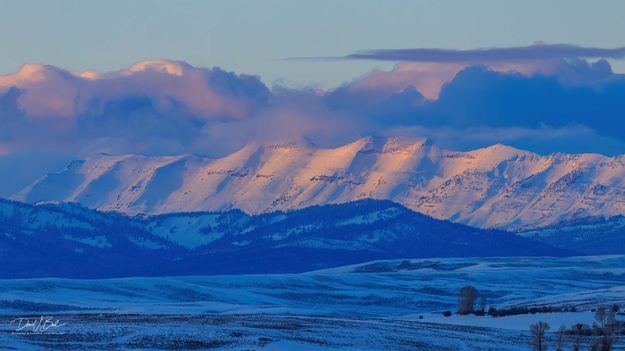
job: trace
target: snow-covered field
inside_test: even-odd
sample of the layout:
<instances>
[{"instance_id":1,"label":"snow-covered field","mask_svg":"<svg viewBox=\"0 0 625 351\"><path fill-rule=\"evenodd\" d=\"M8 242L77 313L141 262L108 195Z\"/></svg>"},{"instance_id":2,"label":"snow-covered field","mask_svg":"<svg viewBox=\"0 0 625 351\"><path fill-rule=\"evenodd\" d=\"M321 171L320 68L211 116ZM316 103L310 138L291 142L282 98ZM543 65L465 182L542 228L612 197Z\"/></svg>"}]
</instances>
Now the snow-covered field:
<instances>
[{"instance_id":1,"label":"snow-covered field","mask_svg":"<svg viewBox=\"0 0 625 351\"><path fill-rule=\"evenodd\" d=\"M0 280L0 348L33 349L209 349L317 350L326 349L361 350L490 350L528 350L528 325L540 320L550 322L553 331L563 324L592 323L591 309L600 304L625 304L625 256L603 256L598 257L548 258L478 258L381 261L302 274L280 275L203 276L90 280L50 279ZM494 318L487 316L442 317L442 311L455 309L459 287L472 284L486 300L486 306L505 307L516 305L576 306L578 312L525 315ZM15 318L37 318L49 315L66 325L50 328L47 333L33 335L15 334Z\"/></svg>"}]
</instances>

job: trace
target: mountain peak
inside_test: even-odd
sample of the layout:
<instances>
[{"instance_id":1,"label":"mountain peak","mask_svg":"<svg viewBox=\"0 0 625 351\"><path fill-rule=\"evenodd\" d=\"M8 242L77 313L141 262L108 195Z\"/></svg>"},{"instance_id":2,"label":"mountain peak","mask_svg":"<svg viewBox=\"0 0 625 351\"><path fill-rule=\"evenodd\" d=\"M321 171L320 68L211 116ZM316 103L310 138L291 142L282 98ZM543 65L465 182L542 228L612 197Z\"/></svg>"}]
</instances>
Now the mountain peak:
<instances>
[{"instance_id":1,"label":"mountain peak","mask_svg":"<svg viewBox=\"0 0 625 351\"><path fill-rule=\"evenodd\" d=\"M352 148L358 148L360 153L385 153L408 152L414 152L419 149L425 147L430 147L433 145L430 139L424 138L394 137L386 137L374 135L363 137L350 144L346 145Z\"/></svg>"},{"instance_id":2,"label":"mountain peak","mask_svg":"<svg viewBox=\"0 0 625 351\"><path fill-rule=\"evenodd\" d=\"M286 140L270 143L263 144L266 148L271 149L301 149L316 148L316 145L306 138L300 138L298 139Z\"/></svg>"},{"instance_id":3,"label":"mountain peak","mask_svg":"<svg viewBox=\"0 0 625 351\"><path fill-rule=\"evenodd\" d=\"M474 150L469 152L475 156L486 157L503 157L508 158L512 157L516 155L530 154L529 152L525 151L506 145L499 143L486 147Z\"/></svg>"}]
</instances>

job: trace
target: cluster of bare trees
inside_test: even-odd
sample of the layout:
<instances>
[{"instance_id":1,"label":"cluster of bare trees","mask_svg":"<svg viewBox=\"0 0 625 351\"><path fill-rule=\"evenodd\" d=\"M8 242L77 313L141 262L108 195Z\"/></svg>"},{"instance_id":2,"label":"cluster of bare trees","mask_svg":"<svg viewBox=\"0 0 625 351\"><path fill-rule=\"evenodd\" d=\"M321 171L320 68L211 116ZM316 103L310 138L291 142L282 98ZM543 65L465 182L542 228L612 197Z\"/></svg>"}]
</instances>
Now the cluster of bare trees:
<instances>
[{"instance_id":1,"label":"cluster of bare trees","mask_svg":"<svg viewBox=\"0 0 625 351\"><path fill-rule=\"evenodd\" d=\"M562 325L556 332L555 345L555 351L564 351L567 343L569 343L572 351L581 351L584 338L590 341L590 351L612 351L615 338L619 333L625 334L625 322L617 322L616 315L619 310L618 304L611 306L601 306L595 310L595 322L592 327L582 324L577 324L568 329ZM485 305L485 298L482 297L481 307L476 310L475 305L479 293L475 287L468 285L459 289L458 308L457 314L462 315L472 314L484 315ZM566 312L576 312L574 307L563 308L546 306L532 308L516 307L505 310L497 310L492 306L488 314L494 317L499 316L533 313ZM532 336L532 346L534 351L548 351L548 345L546 336L551 327L548 323L540 321L530 326L530 332ZM444 316L451 316L451 311L445 311Z\"/></svg>"},{"instance_id":2,"label":"cluster of bare trees","mask_svg":"<svg viewBox=\"0 0 625 351\"><path fill-rule=\"evenodd\" d=\"M565 344L567 335L571 337L571 351L581 351L582 343L582 339L584 336L592 338L589 351L612 351L614 342L620 324L616 319L616 315L619 307L615 305L611 307L601 306L595 311L595 323L592 328L579 323L568 330L562 325L558 330L556 336L556 351L564 351ZM529 330L532 336L532 342L533 350L538 351L545 351L549 349L546 340L546 334L550 329L549 324L541 321L531 325Z\"/></svg>"}]
</instances>

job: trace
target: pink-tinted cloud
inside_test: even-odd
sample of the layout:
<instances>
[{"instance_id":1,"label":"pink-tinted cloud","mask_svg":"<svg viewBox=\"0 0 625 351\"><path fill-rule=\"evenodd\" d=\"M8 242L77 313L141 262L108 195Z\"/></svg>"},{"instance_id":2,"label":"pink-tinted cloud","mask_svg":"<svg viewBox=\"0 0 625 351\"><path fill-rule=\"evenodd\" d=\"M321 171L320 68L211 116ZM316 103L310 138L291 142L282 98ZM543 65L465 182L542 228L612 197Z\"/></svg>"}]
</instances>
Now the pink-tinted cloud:
<instances>
[{"instance_id":1,"label":"pink-tinted cloud","mask_svg":"<svg viewBox=\"0 0 625 351\"><path fill-rule=\"evenodd\" d=\"M182 62L166 61L142 61L124 70L100 74L93 72L76 73L50 66L30 64L23 66L16 74L0 76L0 92L14 87L24 91L17 102L28 118L67 118L83 114L93 107L94 102L102 104L129 96L144 96L150 98L158 109L164 112L173 109L185 109L188 115L207 119L222 118L242 118L254 112L260 100L266 99L269 92L256 76L237 75L217 69L204 69L194 67Z\"/></svg>"},{"instance_id":2,"label":"pink-tinted cloud","mask_svg":"<svg viewBox=\"0 0 625 351\"><path fill-rule=\"evenodd\" d=\"M375 91L376 96L383 94L391 94L400 92L408 88L413 87L419 91L423 96L431 100L435 100L444 84L452 80L457 73L473 64L469 62L403 62L398 64L390 71L375 70L348 84L349 88L355 91ZM496 72L507 73L517 73L527 76L536 74L553 75L560 72L564 78L565 70L571 65L567 61L525 61L503 62L490 62L481 64ZM576 81L582 78L573 75L578 74L578 70L568 69L571 80Z\"/></svg>"},{"instance_id":3,"label":"pink-tinted cloud","mask_svg":"<svg viewBox=\"0 0 625 351\"><path fill-rule=\"evenodd\" d=\"M390 71L374 71L364 76L350 84L351 88L355 90L372 90L383 91L387 93L396 93L404 90L409 87L414 87L428 99L435 99L444 83L450 81L467 64L453 63L449 64L445 63L402 63L397 65Z\"/></svg>"},{"instance_id":4,"label":"pink-tinted cloud","mask_svg":"<svg viewBox=\"0 0 625 351\"><path fill-rule=\"evenodd\" d=\"M23 66L16 74L10 75L0 76L0 91L14 87L25 91L19 98L19 105L30 117L37 118L49 116L62 117L71 117L76 113L75 108L76 100L79 96L78 92L81 90L80 81L69 72L51 66L36 64L28 64Z\"/></svg>"},{"instance_id":5,"label":"pink-tinted cloud","mask_svg":"<svg viewBox=\"0 0 625 351\"><path fill-rule=\"evenodd\" d=\"M477 67L461 62L403 62L388 71L375 71L332 90L321 92L307 89L267 88L258 77L226 72L218 68L208 69L194 67L182 62L160 61L143 61L129 68L113 72L72 72L50 66L27 65L15 74L0 77L0 154L45 150L74 155L98 152L154 154L200 153L214 155L228 153L252 141L284 141L305 138L322 146L342 144L368 134L399 135L431 138L449 148L479 147L498 142L527 147L537 152L564 151L580 151L578 145L610 154L624 149L625 134L616 128L625 112L622 76L613 73L608 63L603 60L592 64L582 60L492 62ZM575 138L598 141L599 149L577 142Z\"/></svg>"}]
</instances>

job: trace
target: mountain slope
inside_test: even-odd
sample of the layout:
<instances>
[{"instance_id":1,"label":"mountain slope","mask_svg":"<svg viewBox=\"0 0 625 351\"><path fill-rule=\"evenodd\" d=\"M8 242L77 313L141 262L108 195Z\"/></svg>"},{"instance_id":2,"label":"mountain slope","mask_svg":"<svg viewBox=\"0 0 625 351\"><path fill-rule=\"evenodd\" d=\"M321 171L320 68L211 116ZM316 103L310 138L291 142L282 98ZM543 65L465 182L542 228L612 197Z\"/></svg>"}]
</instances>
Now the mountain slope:
<instances>
[{"instance_id":1,"label":"mountain slope","mask_svg":"<svg viewBox=\"0 0 625 351\"><path fill-rule=\"evenodd\" d=\"M187 272L201 274L205 269L201 265L210 265L212 271L226 274L274 272L279 273L291 273L386 258L503 256L523 256L562 255L568 252L533 242L509 233L492 230L482 230L431 218L414 212L400 205L387 201L362 200L338 205L315 206L295 211L270 213L249 217L213 218L213 222L204 233L213 240L197 248L193 254L178 261L168 267L172 275ZM171 219L169 215L149 219L149 227L156 228ZM209 214L195 216L194 221L206 221L205 216L216 216ZM215 235L215 227L228 231L223 235ZM194 224L193 218L186 218L186 225ZM179 215L172 215L179 221Z\"/></svg>"},{"instance_id":2,"label":"mountain slope","mask_svg":"<svg viewBox=\"0 0 625 351\"><path fill-rule=\"evenodd\" d=\"M0 200L0 276L14 278L57 276L78 277L109 277L144 271L146 267L168 261L184 253L184 249L175 243L163 239L145 230L141 224L124 216L111 213L101 213L72 205L46 205L36 206Z\"/></svg>"},{"instance_id":3,"label":"mountain slope","mask_svg":"<svg viewBox=\"0 0 625 351\"><path fill-rule=\"evenodd\" d=\"M151 214L186 211L221 211L236 208L252 214L334 203L343 203L365 198L388 199L430 216L483 228L501 228L509 230L527 230L581 217L625 215L625 156L610 157L594 154L569 155L565 154L539 155L500 145L467 152L455 152L442 149L426 140L368 137L334 149L322 149L305 142L265 145L253 143L230 155L218 159L191 155L161 157L96 155L83 161L76 161L59 173L49 174L14 196L15 200L33 203L40 201L71 201L94 209L119 211L130 214L144 213Z\"/></svg>"},{"instance_id":4,"label":"mountain slope","mask_svg":"<svg viewBox=\"0 0 625 351\"><path fill-rule=\"evenodd\" d=\"M340 205L317 206L299 210L250 216L238 210L215 213L181 213L132 218L117 214L99 212L69 204L36 206L0 200L0 277L102 277L144 275L156 276L167 275L300 272L379 259L398 258L488 256L528 256L565 255L569 252L501 231L483 230L434 219L411 211L400 205L387 201L364 200Z\"/></svg>"},{"instance_id":5,"label":"mountain slope","mask_svg":"<svg viewBox=\"0 0 625 351\"><path fill-rule=\"evenodd\" d=\"M615 254L625 254L625 216L614 216L616 217L604 218L591 217L562 222L551 226L534 230L519 233L520 235L558 247L592 255Z\"/></svg>"}]
</instances>

